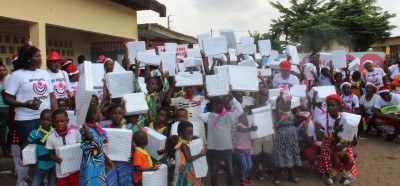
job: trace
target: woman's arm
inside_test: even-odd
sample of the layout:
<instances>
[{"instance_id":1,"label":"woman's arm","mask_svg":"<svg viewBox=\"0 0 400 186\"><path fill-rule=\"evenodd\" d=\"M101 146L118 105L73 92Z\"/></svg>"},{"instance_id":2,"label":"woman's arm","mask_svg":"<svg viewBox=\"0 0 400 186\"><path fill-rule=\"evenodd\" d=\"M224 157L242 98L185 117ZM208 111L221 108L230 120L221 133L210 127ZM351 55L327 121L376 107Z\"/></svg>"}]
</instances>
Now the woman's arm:
<instances>
[{"instance_id":1,"label":"woman's arm","mask_svg":"<svg viewBox=\"0 0 400 186\"><path fill-rule=\"evenodd\" d=\"M5 92L3 93L3 97L5 104L15 107L21 107L28 108L34 110L38 110L40 106L40 102L36 102L32 100L29 100L25 102L18 102L14 96Z\"/></svg>"}]
</instances>

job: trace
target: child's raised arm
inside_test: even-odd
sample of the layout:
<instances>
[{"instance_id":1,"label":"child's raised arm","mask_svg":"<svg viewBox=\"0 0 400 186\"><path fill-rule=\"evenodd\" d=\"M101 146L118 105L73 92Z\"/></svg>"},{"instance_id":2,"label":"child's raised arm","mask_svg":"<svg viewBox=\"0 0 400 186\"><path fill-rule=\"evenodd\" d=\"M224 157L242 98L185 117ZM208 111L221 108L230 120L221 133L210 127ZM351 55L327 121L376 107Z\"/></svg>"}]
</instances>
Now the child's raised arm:
<instances>
[{"instance_id":1,"label":"child's raised arm","mask_svg":"<svg viewBox=\"0 0 400 186\"><path fill-rule=\"evenodd\" d=\"M86 140L90 140L91 141L93 137L91 132L90 132L89 128L86 123L86 121L83 125L84 132L85 138Z\"/></svg>"},{"instance_id":2,"label":"child's raised arm","mask_svg":"<svg viewBox=\"0 0 400 186\"><path fill-rule=\"evenodd\" d=\"M200 158L201 157L206 155L207 149L205 146L200 153L196 155L192 156L190 155L188 151L188 147L185 145L181 145L181 148L180 149L183 153L185 157L185 159L187 162L191 162L196 160Z\"/></svg>"},{"instance_id":3,"label":"child's raised arm","mask_svg":"<svg viewBox=\"0 0 400 186\"><path fill-rule=\"evenodd\" d=\"M204 99L203 100L201 103L201 105L200 105L198 110L197 113L198 118L204 122L207 122L208 118L210 112L208 112L204 113L204 108L205 110L206 105L208 102L208 100Z\"/></svg>"}]
</instances>

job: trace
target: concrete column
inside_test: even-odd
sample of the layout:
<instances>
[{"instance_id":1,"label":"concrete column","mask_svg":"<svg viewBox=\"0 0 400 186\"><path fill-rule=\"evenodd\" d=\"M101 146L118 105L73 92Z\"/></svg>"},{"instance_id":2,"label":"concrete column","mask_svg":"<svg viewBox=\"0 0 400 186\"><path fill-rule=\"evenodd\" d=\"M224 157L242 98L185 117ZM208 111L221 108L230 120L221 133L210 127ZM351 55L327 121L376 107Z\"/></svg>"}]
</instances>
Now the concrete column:
<instances>
[{"instance_id":1,"label":"concrete column","mask_svg":"<svg viewBox=\"0 0 400 186\"><path fill-rule=\"evenodd\" d=\"M46 24L43 22L38 22L36 23L30 23L29 27L30 39L33 45L37 47L41 50L42 60L42 64L41 69L47 69L47 65L46 60L47 59L46 52Z\"/></svg>"}]
</instances>

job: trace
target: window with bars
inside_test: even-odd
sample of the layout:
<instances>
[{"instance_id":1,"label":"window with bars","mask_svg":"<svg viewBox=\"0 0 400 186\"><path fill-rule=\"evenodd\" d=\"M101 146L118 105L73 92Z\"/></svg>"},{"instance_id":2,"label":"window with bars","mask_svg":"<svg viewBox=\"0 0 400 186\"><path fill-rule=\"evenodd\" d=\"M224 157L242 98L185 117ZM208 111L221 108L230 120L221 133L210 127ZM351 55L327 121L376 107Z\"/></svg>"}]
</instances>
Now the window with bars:
<instances>
[{"instance_id":1,"label":"window with bars","mask_svg":"<svg viewBox=\"0 0 400 186\"><path fill-rule=\"evenodd\" d=\"M390 48L390 56L391 58L395 58L398 53L398 45L391 45Z\"/></svg>"}]
</instances>

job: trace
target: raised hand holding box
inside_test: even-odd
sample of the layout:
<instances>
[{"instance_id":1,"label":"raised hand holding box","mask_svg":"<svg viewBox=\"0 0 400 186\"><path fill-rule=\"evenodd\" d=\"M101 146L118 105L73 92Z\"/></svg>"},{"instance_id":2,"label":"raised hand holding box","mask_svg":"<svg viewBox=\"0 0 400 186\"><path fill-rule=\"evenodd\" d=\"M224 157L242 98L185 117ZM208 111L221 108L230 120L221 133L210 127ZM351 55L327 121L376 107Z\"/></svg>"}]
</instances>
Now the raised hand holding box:
<instances>
[{"instance_id":1,"label":"raised hand holding box","mask_svg":"<svg viewBox=\"0 0 400 186\"><path fill-rule=\"evenodd\" d=\"M127 44L129 55L130 62L131 64L135 64L135 61L138 53L141 52L145 52L146 50L145 42L143 41L140 41L136 42L128 42Z\"/></svg>"}]
</instances>

